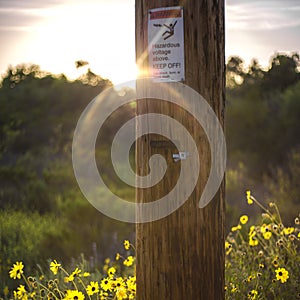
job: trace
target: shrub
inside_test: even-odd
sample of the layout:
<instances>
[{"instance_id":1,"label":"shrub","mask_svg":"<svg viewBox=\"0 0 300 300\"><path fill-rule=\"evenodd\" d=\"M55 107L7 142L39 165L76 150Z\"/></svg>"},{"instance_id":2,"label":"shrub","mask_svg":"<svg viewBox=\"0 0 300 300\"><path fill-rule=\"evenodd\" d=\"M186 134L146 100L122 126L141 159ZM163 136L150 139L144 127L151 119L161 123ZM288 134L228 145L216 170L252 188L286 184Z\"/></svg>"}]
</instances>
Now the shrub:
<instances>
[{"instance_id":1,"label":"shrub","mask_svg":"<svg viewBox=\"0 0 300 300\"><path fill-rule=\"evenodd\" d=\"M295 226L287 227L283 225L277 205L272 202L266 208L260 202L247 191L247 201L249 205L255 204L263 211L262 216L257 224L252 224L247 215L242 215L237 225L232 227L230 234L226 237L225 248L226 255L225 266L225 299L245 299L254 300L265 299L272 300L300 298L299 280L300 276L299 266L300 262L299 248L300 234L300 215L295 218ZM38 299L64 299L68 300L101 299L135 299L136 289L135 264L135 256L131 254L131 250L135 250L133 245L126 239L124 243L125 252L124 256L117 253L115 260L105 259L104 264L101 270L96 270L85 260L71 267L71 271L67 271L60 262L53 260L48 264L48 271L43 272L42 268L36 276L29 276L25 275L23 262L17 261L9 272L10 277L17 280L23 280L23 284L20 284L12 293L6 285L3 292L7 300L10 296L17 300Z\"/></svg>"},{"instance_id":2,"label":"shrub","mask_svg":"<svg viewBox=\"0 0 300 300\"><path fill-rule=\"evenodd\" d=\"M227 299L295 299L300 298L299 280L300 276L299 264L300 266L299 245L300 237L299 224L300 215L295 218L295 227L285 227L282 222L278 208L275 203L271 202L268 208L263 206L248 190L247 195L247 200L249 205L256 204L263 210L262 217L259 224L250 226L246 215L241 216L238 224L231 229L231 233L227 237L225 245L226 257L225 271L226 282L225 291Z\"/></svg>"},{"instance_id":3,"label":"shrub","mask_svg":"<svg viewBox=\"0 0 300 300\"><path fill-rule=\"evenodd\" d=\"M26 213L15 211L2 211L0 214L0 251L1 255L0 260L0 270L1 284L11 287L14 283L8 282L7 273L12 262L21 260L28 266L34 266L38 262L45 262L46 258L40 250L44 240L50 234L54 234L59 227L59 222L54 217L46 216L41 216L37 213ZM31 268L27 271L33 271Z\"/></svg>"},{"instance_id":4,"label":"shrub","mask_svg":"<svg viewBox=\"0 0 300 300\"><path fill-rule=\"evenodd\" d=\"M42 270L38 276L27 276L24 271L25 265L19 261L15 263L9 272L11 278L17 280L23 280L23 284L21 284L11 293L13 298L22 300L33 299L64 299L68 300L99 299L135 299L136 287L135 266L135 258L130 252L130 248L134 249L134 247L128 240L124 240L124 246L126 253L125 257L117 253L115 260L111 261L109 258L105 259L103 269L93 273L89 272L89 263L82 258L82 262L72 269L72 271L67 271L60 262L54 260L50 262L48 271L44 273ZM8 298L10 292L6 286L4 292L5 298Z\"/></svg>"}]
</instances>

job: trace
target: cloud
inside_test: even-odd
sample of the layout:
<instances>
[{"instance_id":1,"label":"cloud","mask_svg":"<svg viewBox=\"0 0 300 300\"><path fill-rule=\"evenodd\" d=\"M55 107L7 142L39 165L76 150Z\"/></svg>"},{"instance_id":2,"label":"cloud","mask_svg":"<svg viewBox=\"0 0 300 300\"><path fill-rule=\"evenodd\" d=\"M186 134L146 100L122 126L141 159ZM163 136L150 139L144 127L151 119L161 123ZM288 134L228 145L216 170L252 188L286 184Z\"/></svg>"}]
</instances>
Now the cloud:
<instances>
[{"instance_id":1,"label":"cloud","mask_svg":"<svg viewBox=\"0 0 300 300\"><path fill-rule=\"evenodd\" d=\"M50 7L56 5L58 5L62 3L62 1L58 0L49 0L45 1L35 0L28 0L24 1L16 0L0 0L0 8L11 8L15 9L30 8L45 8Z\"/></svg>"},{"instance_id":2,"label":"cloud","mask_svg":"<svg viewBox=\"0 0 300 300\"><path fill-rule=\"evenodd\" d=\"M8 9L1 9L0 7L0 29L2 29L17 28L29 27L33 24L41 19L42 17L27 11L18 10L14 10L12 11Z\"/></svg>"},{"instance_id":3,"label":"cloud","mask_svg":"<svg viewBox=\"0 0 300 300\"><path fill-rule=\"evenodd\" d=\"M90 0L86 1L80 0L49 0L45 1L37 0L0 0L0 32L15 31L29 31L35 28L35 26L52 18L56 18L59 13L66 11L66 8L74 9L76 7L80 8L83 11L89 13L93 5L98 8L103 5L113 4L116 5L127 5L132 3L132 0Z\"/></svg>"},{"instance_id":4,"label":"cloud","mask_svg":"<svg viewBox=\"0 0 300 300\"><path fill-rule=\"evenodd\" d=\"M0 33L5 31L30 31L35 25L43 20L53 14L56 8L64 4L64 1L56 0L49 0L45 1L35 0L28 0L24 1L16 0L0 0Z\"/></svg>"},{"instance_id":5,"label":"cloud","mask_svg":"<svg viewBox=\"0 0 300 300\"><path fill-rule=\"evenodd\" d=\"M247 0L243 1L237 0L227 0L226 7L226 14L227 28L230 29L257 31L258 30L274 30L293 27L300 26L300 20L299 16L300 12L300 5L299 0L288 0L284 1L280 0Z\"/></svg>"}]
</instances>

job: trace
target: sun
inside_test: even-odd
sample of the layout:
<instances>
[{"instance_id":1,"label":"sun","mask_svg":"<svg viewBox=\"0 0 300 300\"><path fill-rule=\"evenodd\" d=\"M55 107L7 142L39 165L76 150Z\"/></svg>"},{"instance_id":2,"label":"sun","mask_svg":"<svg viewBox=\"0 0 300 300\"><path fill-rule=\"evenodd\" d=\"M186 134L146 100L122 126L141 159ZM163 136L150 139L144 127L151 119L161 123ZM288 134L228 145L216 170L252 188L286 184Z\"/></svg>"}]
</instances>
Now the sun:
<instances>
[{"instance_id":1,"label":"sun","mask_svg":"<svg viewBox=\"0 0 300 300\"><path fill-rule=\"evenodd\" d=\"M39 24L34 27L31 43L27 48L27 56L33 62L40 65L42 69L57 74L63 73L70 79L78 78L84 70L84 68L76 69L75 61L82 60L87 61L92 72L102 77L110 80L115 84L131 80L137 77L138 71L135 62L135 55L134 16L135 10L134 5L134 1L130 0L120 1L112 1L100 0L85 5L84 2L76 2L58 6L50 9L45 12Z\"/></svg>"}]
</instances>

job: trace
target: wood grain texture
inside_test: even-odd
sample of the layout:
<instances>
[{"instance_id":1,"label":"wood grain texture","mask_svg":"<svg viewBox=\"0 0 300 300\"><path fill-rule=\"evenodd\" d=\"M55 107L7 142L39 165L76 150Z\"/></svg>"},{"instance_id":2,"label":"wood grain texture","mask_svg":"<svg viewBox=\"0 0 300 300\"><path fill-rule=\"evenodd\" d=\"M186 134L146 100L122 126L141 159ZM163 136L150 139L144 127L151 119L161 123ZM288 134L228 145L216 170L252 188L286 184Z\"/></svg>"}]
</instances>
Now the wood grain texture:
<instances>
[{"instance_id":1,"label":"wood grain texture","mask_svg":"<svg viewBox=\"0 0 300 300\"><path fill-rule=\"evenodd\" d=\"M195 190L186 203L173 213L167 217L158 221L137 225L136 232L137 266L137 300L156 300L161 299L183 300L206 299L217 300L224 299L224 182L212 201L203 209L198 209L198 202L208 177L210 169L210 148L206 136L201 127L190 114L178 106L154 99L145 99L137 104L137 114L155 112L171 116L186 127L197 143L201 168L198 181ZM147 14L149 9L153 8L173 6L184 6L185 55L185 84L199 92L209 103L214 110L222 125L224 125L225 94L224 63L224 0L188 0L184 1L168 0L136 0L136 57L139 67L147 71L148 65L147 48L148 44L147 31ZM173 147L153 147L153 141L166 140L160 136L149 135L141 137L136 144L136 157L137 173L141 175L148 173L148 161L151 155L158 153L166 158L168 165L168 170L163 180L153 188L137 190L137 202L144 202L154 201L169 192L175 184L180 170L180 163L174 163L172 159ZM186 161L192 164L192 159Z\"/></svg>"}]
</instances>

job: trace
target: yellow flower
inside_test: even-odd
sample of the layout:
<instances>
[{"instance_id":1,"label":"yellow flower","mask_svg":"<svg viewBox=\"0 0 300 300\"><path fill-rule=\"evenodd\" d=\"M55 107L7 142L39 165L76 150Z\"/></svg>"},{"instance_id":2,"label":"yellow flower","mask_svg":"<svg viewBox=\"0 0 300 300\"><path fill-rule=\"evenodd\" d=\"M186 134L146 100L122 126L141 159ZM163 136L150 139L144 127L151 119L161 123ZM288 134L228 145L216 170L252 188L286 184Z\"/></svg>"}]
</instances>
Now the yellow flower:
<instances>
[{"instance_id":1,"label":"yellow flower","mask_svg":"<svg viewBox=\"0 0 300 300\"><path fill-rule=\"evenodd\" d=\"M288 272L285 268L279 268L275 270L276 274L276 278L279 282L280 279L281 283L285 283L289 277L289 273Z\"/></svg>"},{"instance_id":2,"label":"yellow flower","mask_svg":"<svg viewBox=\"0 0 300 300\"><path fill-rule=\"evenodd\" d=\"M128 240L124 240L124 246L125 250L129 250L130 246L130 242Z\"/></svg>"},{"instance_id":3,"label":"yellow flower","mask_svg":"<svg viewBox=\"0 0 300 300\"><path fill-rule=\"evenodd\" d=\"M114 267L110 267L112 268L109 268L107 272L110 278L112 278L116 272L116 269Z\"/></svg>"},{"instance_id":4,"label":"yellow flower","mask_svg":"<svg viewBox=\"0 0 300 300\"><path fill-rule=\"evenodd\" d=\"M269 240L271 238L272 234L272 232L268 231L264 233L263 232L263 237L267 240Z\"/></svg>"},{"instance_id":5,"label":"yellow flower","mask_svg":"<svg viewBox=\"0 0 300 300\"><path fill-rule=\"evenodd\" d=\"M17 290L18 290L19 293L26 293L26 290L24 285L20 285Z\"/></svg>"},{"instance_id":6,"label":"yellow flower","mask_svg":"<svg viewBox=\"0 0 300 300\"><path fill-rule=\"evenodd\" d=\"M126 287L125 284L124 279L121 277L117 277L117 278L113 280L112 285L112 287L116 290L120 288L124 288Z\"/></svg>"},{"instance_id":7,"label":"yellow flower","mask_svg":"<svg viewBox=\"0 0 300 300\"><path fill-rule=\"evenodd\" d=\"M230 255L229 254L232 250L232 246L227 240L225 243L225 247L226 255Z\"/></svg>"},{"instance_id":8,"label":"yellow flower","mask_svg":"<svg viewBox=\"0 0 300 300\"><path fill-rule=\"evenodd\" d=\"M257 246L259 242L258 241L256 237L255 238L255 233L253 236L249 236L249 245L252 246Z\"/></svg>"},{"instance_id":9,"label":"yellow flower","mask_svg":"<svg viewBox=\"0 0 300 300\"><path fill-rule=\"evenodd\" d=\"M257 299L258 292L255 290L251 290L248 294L248 299L254 300Z\"/></svg>"},{"instance_id":10,"label":"yellow flower","mask_svg":"<svg viewBox=\"0 0 300 300\"><path fill-rule=\"evenodd\" d=\"M248 232L249 238L250 238L256 235L255 226L252 225L249 230L249 234Z\"/></svg>"},{"instance_id":11,"label":"yellow flower","mask_svg":"<svg viewBox=\"0 0 300 300\"><path fill-rule=\"evenodd\" d=\"M23 270L24 266L22 262L16 262L13 266L9 272L10 278L17 279L15 278L21 279L21 275L24 273Z\"/></svg>"},{"instance_id":12,"label":"yellow flower","mask_svg":"<svg viewBox=\"0 0 300 300\"><path fill-rule=\"evenodd\" d=\"M67 294L66 295L65 300L84 300L84 295L81 291L75 290L67 290Z\"/></svg>"},{"instance_id":13,"label":"yellow flower","mask_svg":"<svg viewBox=\"0 0 300 300\"><path fill-rule=\"evenodd\" d=\"M65 277L64 281L67 282L72 282L75 278L76 277L81 276L79 275L81 272L81 270L77 268L69 275L70 276Z\"/></svg>"},{"instance_id":14,"label":"yellow flower","mask_svg":"<svg viewBox=\"0 0 300 300\"><path fill-rule=\"evenodd\" d=\"M242 215L240 218L240 223L242 224L246 224L248 221L248 216L246 215Z\"/></svg>"},{"instance_id":15,"label":"yellow flower","mask_svg":"<svg viewBox=\"0 0 300 300\"><path fill-rule=\"evenodd\" d=\"M77 268L73 271L72 275L73 273L74 277L79 276L79 275L81 272L81 270Z\"/></svg>"},{"instance_id":16,"label":"yellow flower","mask_svg":"<svg viewBox=\"0 0 300 300\"><path fill-rule=\"evenodd\" d=\"M70 295L72 291L70 290L66 290L65 292L65 296L64 300L68 300L72 298L69 298L69 294Z\"/></svg>"},{"instance_id":17,"label":"yellow flower","mask_svg":"<svg viewBox=\"0 0 300 300\"><path fill-rule=\"evenodd\" d=\"M100 300L106 300L109 295L108 293L101 290L99 296L100 296Z\"/></svg>"},{"instance_id":18,"label":"yellow flower","mask_svg":"<svg viewBox=\"0 0 300 300\"><path fill-rule=\"evenodd\" d=\"M102 280L100 284L101 288L105 291L109 291L108 290L110 291L112 288L112 283L110 279L109 278L106 278L102 279Z\"/></svg>"},{"instance_id":19,"label":"yellow flower","mask_svg":"<svg viewBox=\"0 0 300 300\"><path fill-rule=\"evenodd\" d=\"M93 282L93 281L87 286L86 290L88 295L90 296L94 294L99 292L99 286L98 282Z\"/></svg>"},{"instance_id":20,"label":"yellow flower","mask_svg":"<svg viewBox=\"0 0 300 300\"><path fill-rule=\"evenodd\" d=\"M118 253L117 252L115 260L116 258L117 262L120 258L120 254Z\"/></svg>"},{"instance_id":21,"label":"yellow flower","mask_svg":"<svg viewBox=\"0 0 300 300\"><path fill-rule=\"evenodd\" d=\"M132 265L134 260L133 256L128 256L127 259L125 259L123 263L124 265L129 267L130 266Z\"/></svg>"},{"instance_id":22,"label":"yellow flower","mask_svg":"<svg viewBox=\"0 0 300 300\"><path fill-rule=\"evenodd\" d=\"M264 223L260 228L261 233L264 234L267 230L268 232L267 225Z\"/></svg>"},{"instance_id":23,"label":"yellow flower","mask_svg":"<svg viewBox=\"0 0 300 300\"><path fill-rule=\"evenodd\" d=\"M90 273L88 272L84 272L83 277L89 277L90 275Z\"/></svg>"},{"instance_id":24,"label":"yellow flower","mask_svg":"<svg viewBox=\"0 0 300 300\"><path fill-rule=\"evenodd\" d=\"M52 274L56 275L58 271L61 266L61 264L60 264L55 260L51 262L50 265L50 270L54 273Z\"/></svg>"},{"instance_id":25,"label":"yellow flower","mask_svg":"<svg viewBox=\"0 0 300 300\"><path fill-rule=\"evenodd\" d=\"M72 274L64 278L64 282L66 282L66 283L74 281L74 277Z\"/></svg>"},{"instance_id":26,"label":"yellow flower","mask_svg":"<svg viewBox=\"0 0 300 300\"><path fill-rule=\"evenodd\" d=\"M20 285L17 289L17 292L14 292L15 298L23 300L27 300L28 299L27 292L24 285Z\"/></svg>"},{"instance_id":27,"label":"yellow flower","mask_svg":"<svg viewBox=\"0 0 300 300\"><path fill-rule=\"evenodd\" d=\"M288 235L292 234L295 230L295 228L293 227L286 227L288 228L284 228L282 232L282 234L287 235Z\"/></svg>"},{"instance_id":28,"label":"yellow flower","mask_svg":"<svg viewBox=\"0 0 300 300\"><path fill-rule=\"evenodd\" d=\"M238 225L231 228L231 231L234 232L241 229L242 228L240 224L238 224Z\"/></svg>"},{"instance_id":29,"label":"yellow flower","mask_svg":"<svg viewBox=\"0 0 300 300\"><path fill-rule=\"evenodd\" d=\"M126 284L129 292L134 293L136 292L136 276L131 277L131 276L127 279Z\"/></svg>"},{"instance_id":30,"label":"yellow flower","mask_svg":"<svg viewBox=\"0 0 300 300\"><path fill-rule=\"evenodd\" d=\"M250 190L247 190L246 193L247 198L247 202L249 205L253 204L253 202Z\"/></svg>"},{"instance_id":31,"label":"yellow flower","mask_svg":"<svg viewBox=\"0 0 300 300\"><path fill-rule=\"evenodd\" d=\"M104 264L109 264L110 262L110 258L106 258L104 262L106 263Z\"/></svg>"},{"instance_id":32,"label":"yellow flower","mask_svg":"<svg viewBox=\"0 0 300 300\"><path fill-rule=\"evenodd\" d=\"M119 300L126 299L127 297L126 288L122 287L118 288L117 287L116 294L117 300Z\"/></svg>"}]
</instances>

